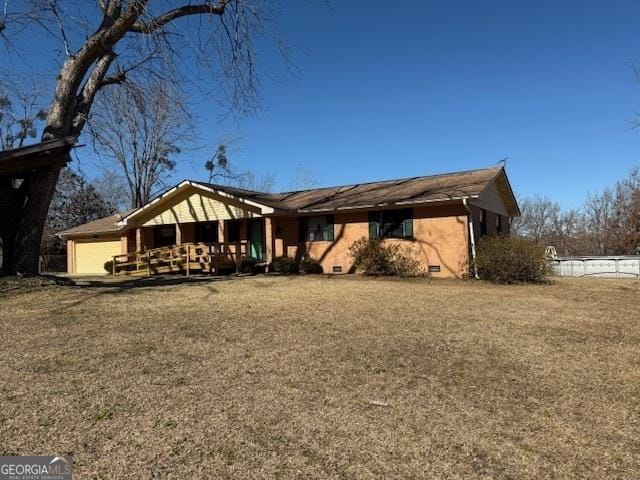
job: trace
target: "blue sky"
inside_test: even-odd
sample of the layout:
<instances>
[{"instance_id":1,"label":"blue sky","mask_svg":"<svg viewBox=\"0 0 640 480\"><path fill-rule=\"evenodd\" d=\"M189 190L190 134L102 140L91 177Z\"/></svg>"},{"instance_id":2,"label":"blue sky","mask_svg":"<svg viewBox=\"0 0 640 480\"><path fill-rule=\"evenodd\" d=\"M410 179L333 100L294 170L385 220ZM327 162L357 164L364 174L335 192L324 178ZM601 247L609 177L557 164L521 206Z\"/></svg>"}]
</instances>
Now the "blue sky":
<instances>
[{"instance_id":1,"label":"blue sky","mask_svg":"<svg viewBox=\"0 0 640 480\"><path fill-rule=\"evenodd\" d=\"M263 80L264 113L234 122L220 119L220 108L194 97L203 143L210 144L212 153L221 134L240 131L241 140L229 156L238 169L275 173L278 188L289 188L290 170L299 164L316 173L321 186L402 177L490 166L508 155L507 169L518 196L546 195L570 207L579 205L588 191L597 191L619 179L640 162L640 131L632 131L629 122L640 109L640 86L635 84L630 62L640 62L640 1L544 1L530 2L492 1L404 2L399 6L392 2L356 0L325 2L317 1L287 1L277 25L292 47L292 59L301 69L296 76L289 75L273 49L261 48L260 68L272 78ZM176 179L206 177L200 166L206 159L206 152L192 155L193 166L185 162L176 173ZM83 165L90 170L90 153L87 148Z\"/></svg>"},{"instance_id":2,"label":"blue sky","mask_svg":"<svg viewBox=\"0 0 640 480\"><path fill-rule=\"evenodd\" d=\"M408 2L396 9L387 2L345 1L323 6L321 2L292 2L279 26L292 45L300 49L292 56L301 69L298 79L287 76L276 57L265 57L267 70L280 80L266 82L262 92L268 111L240 122L242 141L232 160L249 169L274 171L279 184L286 187L288 168L299 162L315 170L324 185L400 177L489 166L508 155L507 169L518 195L547 195L568 206L579 206L588 190L596 191L624 176L631 167L640 164L640 132L632 131L629 122L640 107L640 86L635 84L630 62L640 62L640 2L539 1L535 2L492 1ZM204 107L199 114L206 119L207 111Z\"/></svg>"}]
</instances>

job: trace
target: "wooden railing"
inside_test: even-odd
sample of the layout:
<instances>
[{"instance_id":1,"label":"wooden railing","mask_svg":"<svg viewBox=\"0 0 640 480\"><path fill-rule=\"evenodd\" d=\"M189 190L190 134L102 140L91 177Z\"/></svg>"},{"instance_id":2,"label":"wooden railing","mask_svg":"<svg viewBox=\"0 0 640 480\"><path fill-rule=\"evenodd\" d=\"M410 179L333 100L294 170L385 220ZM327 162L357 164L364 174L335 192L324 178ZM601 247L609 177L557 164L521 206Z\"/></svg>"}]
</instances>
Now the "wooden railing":
<instances>
[{"instance_id":1,"label":"wooden railing","mask_svg":"<svg viewBox=\"0 0 640 480\"><path fill-rule=\"evenodd\" d=\"M222 269L238 268L240 260L247 255L247 243L243 242L236 243L186 243L113 256L112 274L116 275L120 274L139 275L152 275L161 273L182 272L188 275L192 272L217 272Z\"/></svg>"}]
</instances>

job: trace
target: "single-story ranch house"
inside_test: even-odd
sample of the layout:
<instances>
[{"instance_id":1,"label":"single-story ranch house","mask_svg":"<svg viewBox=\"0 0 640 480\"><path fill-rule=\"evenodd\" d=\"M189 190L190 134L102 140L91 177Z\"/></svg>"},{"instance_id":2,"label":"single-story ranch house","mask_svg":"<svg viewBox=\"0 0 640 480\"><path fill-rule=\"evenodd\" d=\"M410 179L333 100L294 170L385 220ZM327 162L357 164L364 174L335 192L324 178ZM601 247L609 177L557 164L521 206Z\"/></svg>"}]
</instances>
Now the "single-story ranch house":
<instances>
[{"instance_id":1,"label":"single-story ranch house","mask_svg":"<svg viewBox=\"0 0 640 480\"><path fill-rule=\"evenodd\" d=\"M287 256L299 259L306 254L320 262L325 273L345 273L353 270L349 248L357 239L377 237L389 242L405 242L413 246L424 269L439 277L457 277L466 273L478 239L487 234L509 234L511 219L520 213L504 168L496 167L470 171L280 193L266 193L187 180L166 191L141 208L91 222L59 233L67 241L68 273L81 274L105 273L104 263L115 258L114 273L134 273L148 274L165 271L213 271L238 264L240 257L253 257L268 265L275 256Z\"/></svg>"}]
</instances>

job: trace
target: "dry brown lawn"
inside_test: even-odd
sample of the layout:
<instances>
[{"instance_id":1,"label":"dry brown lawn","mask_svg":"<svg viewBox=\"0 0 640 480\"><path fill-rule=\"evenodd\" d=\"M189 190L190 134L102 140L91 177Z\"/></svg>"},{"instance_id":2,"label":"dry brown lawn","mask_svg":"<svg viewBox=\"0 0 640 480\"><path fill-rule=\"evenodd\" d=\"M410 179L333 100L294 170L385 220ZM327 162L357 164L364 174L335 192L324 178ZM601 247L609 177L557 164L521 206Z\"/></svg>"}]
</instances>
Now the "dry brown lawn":
<instances>
[{"instance_id":1,"label":"dry brown lawn","mask_svg":"<svg viewBox=\"0 0 640 480\"><path fill-rule=\"evenodd\" d=\"M0 294L0 455L69 453L75 456L75 478L238 478L249 479L496 478L640 478L640 282L599 280L564 280L545 286L495 286L477 282L371 280L348 277L259 277L148 287L143 283L94 286L49 286L33 290L15 289Z\"/></svg>"}]
</instances>

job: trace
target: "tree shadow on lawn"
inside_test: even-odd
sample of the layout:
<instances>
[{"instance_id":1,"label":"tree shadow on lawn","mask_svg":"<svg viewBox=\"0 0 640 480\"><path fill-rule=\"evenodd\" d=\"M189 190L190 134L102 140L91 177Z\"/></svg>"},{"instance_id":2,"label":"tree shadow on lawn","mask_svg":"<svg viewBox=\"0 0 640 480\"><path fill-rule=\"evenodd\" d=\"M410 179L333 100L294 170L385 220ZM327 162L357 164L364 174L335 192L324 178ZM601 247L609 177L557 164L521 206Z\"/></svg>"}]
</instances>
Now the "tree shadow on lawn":
<instances>
[{"instance_id":1,"label":"tree shadow on lawn","mask_svg":"<svg viewBox=\"0 0 640 480\"><path fill-rule=\"evenodd\" d=\"M122 279L110 277L102 278L74 278L72 288L105 290L105 293L118 293L138 289L158 287L175 286L190 284L203 284L215 282L230 281L240 281L244 278L252 275L232 275L224 276L202 275L185 276L183 275L159 275L151 277L125 278Z\"/></svg>"},{"instance_id":2,"label":"tree shadow on lawn","mask_svg":"<svg viewBox=\"0 0 640 480\"><path fill-rule=\"evenodd\" d=\"M196 276L158 275L159 276L137 278L91 277L84 278L80 277L66 278L60 284L70 289L76 289L90 293L74 301L52 310L51 313L60 313L104 295L119 295L138 290L146 290L161 287L167 287L192 284L193 285L203 285L226 281L242 281L247 275L235 275L223 276L201 275ZM217 289L208 285L209 296L218 293Z\"/></svg>"}]
</instances>

